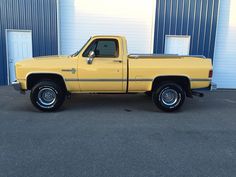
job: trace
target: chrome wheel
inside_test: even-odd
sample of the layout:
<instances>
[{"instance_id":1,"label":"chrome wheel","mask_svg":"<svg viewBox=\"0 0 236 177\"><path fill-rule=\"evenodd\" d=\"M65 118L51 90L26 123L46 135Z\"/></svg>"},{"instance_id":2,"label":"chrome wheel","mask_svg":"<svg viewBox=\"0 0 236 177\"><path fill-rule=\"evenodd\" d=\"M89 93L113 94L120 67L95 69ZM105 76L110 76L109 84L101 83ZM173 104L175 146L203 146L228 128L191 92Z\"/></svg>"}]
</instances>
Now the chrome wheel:
<instances>
[{"instance_id":1,"label":"chrome wheel","mask_svg":"<svg viewBox=\"0 0 236 177\"><path fill-rule=\"evenodd\" d=\"M172 112L180 108L183 104L185 100L185 92L181 86L175 83L171 83L165 82L167 83L163 83L159 86L153 89L153 93L152 98L155 105L162 110L168 112Z\"/></svg>"},{"instance_id":2,"label":"chrome wheel","mask_svg":"<svg viewBox=\"0 0 236 177\"><path fill-rule=\"evenodd\" d=\"M32 104L38 109L45 112L50 112L55 111L60 108L64 101L65 100L66 90L57 83L53 81L49 80L43 80L39 82L31 89L30 97Z\"/></svg>"},{"instance_id":3,"label":"chrome wheel","mask_svg":"<svg viewBox=\"0 0 236 177\"><path fill-rule=\"evenodd\" d=\"M176 104L178 102L179 98L179 96L177 92L173 89L167 88L169 89L164 89L160 95L161 100L164 104L168 106L172 106Z\"/></svg>"},{"instance_id":4,"label":"chrome wheel","mask_svg":"<svg viewBox=\"0 0 236 177\"><path fill-rule=\"evenodd\" d=\"M51 88L45 88L41 89L38 93L38 101L40 102L41 106L48 107L53 106L55 104L56 100L56 95L55 91Z\"/></svg>"}]
</instances>

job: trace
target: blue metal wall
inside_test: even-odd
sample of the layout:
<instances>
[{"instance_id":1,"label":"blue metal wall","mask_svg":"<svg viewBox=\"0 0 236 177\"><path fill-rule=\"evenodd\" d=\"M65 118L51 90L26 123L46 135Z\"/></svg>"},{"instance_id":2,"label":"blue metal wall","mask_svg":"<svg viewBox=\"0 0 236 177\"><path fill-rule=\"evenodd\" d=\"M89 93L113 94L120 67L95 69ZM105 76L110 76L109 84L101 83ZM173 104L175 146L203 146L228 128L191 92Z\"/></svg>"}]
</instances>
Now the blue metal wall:
<instances>
[{"instance_id":1,"label":"blue metal wall","mask_svg":"<svg viewBox=\"0 0 236 177\"><path fill-rule=\"evenodd\" d=\"M5 29L23 29L32 30L33 50L33 56L52 55L58 53L57 44L58 44L57 37L57 0L0 0L0 85L7 84L7 69L6 48L6 44Z\"/></svg>"},{"instance_id":2,"label":"blue metal wall","mask_svg":"<svg viewBox=\"0 0 236 177\"><path fill-rule=\"evenodd\" d=\"M165 41L165 35L191 35L190 55L203 55L207 57L213 58L215 41L217 20L218 14L219 0L157 0L156 5L155 33L154 44L154 53L164 53Z\"/></svg>"}]
</instances>

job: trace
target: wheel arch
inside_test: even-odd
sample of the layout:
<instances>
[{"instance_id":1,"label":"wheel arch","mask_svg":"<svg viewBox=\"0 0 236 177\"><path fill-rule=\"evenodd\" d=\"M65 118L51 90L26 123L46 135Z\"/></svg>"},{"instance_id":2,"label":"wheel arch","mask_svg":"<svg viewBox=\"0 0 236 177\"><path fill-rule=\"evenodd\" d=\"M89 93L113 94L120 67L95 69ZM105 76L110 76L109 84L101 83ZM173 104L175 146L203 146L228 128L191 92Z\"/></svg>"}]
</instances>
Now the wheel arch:
<instances>
[{"instance_id":1,"label":"wheel arch","mask_svg":"<svg viewBox=\"0 0 236 177\"><path fill-rule=\"evenodd\" d=\"M162 83L166 82L170 82L175 83L181 85L185 92L187 97L192 97L191 83L189 77L182 75L170 75L166 76L159 76L155 77L155 78L152 83L151 87L151 91L156 87L157 87Z\"/></svg>"},{"instance_id":2,"label":"wheel arch","mask_svg":"<svg viewBox=\"0 0 236 177\"><path fill-rule=\"evenodd\" d=\"M64 80L63 76L57 73L50 73L46 72L48 73L29 73L26 78L26 86L27 90L31 90L35 85L36 84L41 81L44 80L50 80L55 82L61 85L65 90L66 91L67 91L67 87Z\"/></svg>"}]
</instances>

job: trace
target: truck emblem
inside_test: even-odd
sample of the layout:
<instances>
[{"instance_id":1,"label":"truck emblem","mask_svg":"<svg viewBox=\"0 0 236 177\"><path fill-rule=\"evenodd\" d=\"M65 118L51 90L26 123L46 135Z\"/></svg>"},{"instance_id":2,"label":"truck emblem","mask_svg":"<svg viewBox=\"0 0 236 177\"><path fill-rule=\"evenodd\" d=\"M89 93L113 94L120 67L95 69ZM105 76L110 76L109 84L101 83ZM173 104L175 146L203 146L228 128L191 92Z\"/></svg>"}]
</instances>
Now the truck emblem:
<instances>
[{"instance_id":1,"label":"truck emblem","mask_svg":"<svg viewBox=\"0 0 236 177\"><path fill-rule=\"evenodd\" d=\"M76 73L76 69L74 68L70 69L63 69L60 71L65 72L72 72L70 73L74 74Z\"/></svg>"}]
</instances>

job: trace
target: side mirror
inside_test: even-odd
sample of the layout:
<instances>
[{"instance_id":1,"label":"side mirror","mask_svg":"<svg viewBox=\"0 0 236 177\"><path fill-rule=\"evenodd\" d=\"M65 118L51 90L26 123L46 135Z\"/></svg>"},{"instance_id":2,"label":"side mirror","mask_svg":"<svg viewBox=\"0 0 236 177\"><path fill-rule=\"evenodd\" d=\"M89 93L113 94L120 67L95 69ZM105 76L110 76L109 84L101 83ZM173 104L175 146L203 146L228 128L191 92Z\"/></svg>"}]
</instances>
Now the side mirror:
<instances>
[{"instance_id":1,"label":"side mirror","mask_svg":"<svg viewBox=\"0 0 236 177\"><path fill-rule=\"evenodd\" d=\"M92 64L93 60L95 56L95 52L94 51L90 51L88 55L87 62L87 64Z\"/></svg>"}]
</instances>

